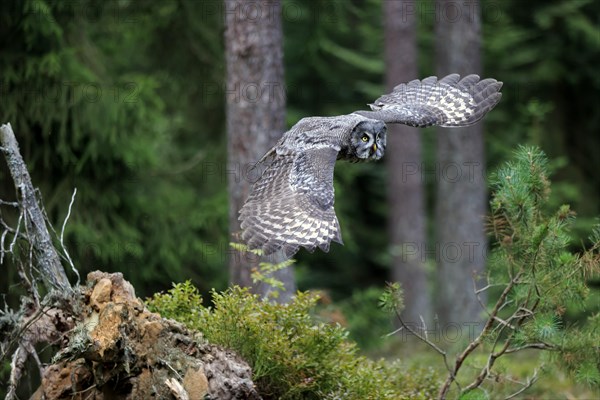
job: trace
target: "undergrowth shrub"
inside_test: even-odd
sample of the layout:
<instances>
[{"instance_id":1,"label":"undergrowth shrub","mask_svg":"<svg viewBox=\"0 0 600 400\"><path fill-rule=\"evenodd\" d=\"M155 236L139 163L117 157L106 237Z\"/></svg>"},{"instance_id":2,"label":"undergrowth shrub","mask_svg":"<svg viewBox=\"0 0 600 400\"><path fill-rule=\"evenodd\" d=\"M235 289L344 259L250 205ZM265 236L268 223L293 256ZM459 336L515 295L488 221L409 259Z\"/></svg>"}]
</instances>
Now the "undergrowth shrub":
<instances>
[{"instance_id":1,"label":"undergrowth shrub","mask_svg":"<svg viewBox=\"0 0 600 400\"><path fill-rule=\"evenodd\" d=\"M263 300L245 289L234 287L224 292L212 292L212 307L203 306L196 288L188 282L176 285L167 294L158 294L148 301L148 307L165 317L177 320L196 330L202 332L207 341L237 351L253 368L253 379L264 399L371 399L375 400L428 399L435 396L439 384L436 374L430 369L408 368L399 363L388 363L382 360L374 361L358 354L358 346L348 338L348 331L337 324L330 324L317 321L313 312L319 296L306 292L299 292L290 304L282 305Z\"/></svg>"}]
</instances>

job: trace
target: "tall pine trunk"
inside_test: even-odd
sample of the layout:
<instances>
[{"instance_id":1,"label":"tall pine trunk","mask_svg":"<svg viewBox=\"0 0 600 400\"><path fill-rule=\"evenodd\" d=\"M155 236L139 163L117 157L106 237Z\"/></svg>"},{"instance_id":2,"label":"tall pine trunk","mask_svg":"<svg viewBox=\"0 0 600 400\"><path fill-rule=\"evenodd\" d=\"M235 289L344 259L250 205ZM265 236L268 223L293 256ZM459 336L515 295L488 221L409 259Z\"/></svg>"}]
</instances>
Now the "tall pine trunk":
<instances>
[{"instance_id":1,"label":"tall pine trunk","mask_svg":"<svg viewBox=\"0 0 600 400\"><path fill-rule=\"evenodd\" d=\"M429 320L429 294L427 288L427 279L422 250L425 245L426 235L426 221L424 205L424 183L420 173L422 160L421 153L421 137L418 129L403 125L389 124L388 129L388 147L386 160L388 171L388 199L391 216L389 231L393 255L392 268L392 279L401 283L404 289L405 308L403 312L403 318L407 323L420 324L420 315ZM418 75L416 37L417 24L414 1L385 0L384 7L386 75L386 90L391 91L395 85L415 79Z\"/></svg>"},{"instance_id":2,"label":"tall pine trunk","mask_svg":"<svg viewBox=\"0 0 600 400\"><path fill-rule=\"evenodd\" d=\"M482 310L473 291L473 277L483 273L485 266L486 238L484 232L484 216L486 212L486 185L484 175L484 147L482 123L470 127L453 129L437 129L437 171L436 224L437 234L436 251L438 270L437 310L443 330L450 326L459 327L464 334L473 329L472 324L480 322ZM468 74L481 72L481 21L479 1L459 2L448 0L436 0L436 72L440 78L450 73Z\"/></svg>"},{"instance_id":3,"label":"tall pine trunk","mask_svg":"<svg viewBox=\"0 0 600 400\"><path fill-rule=\"evenodd\" d=\"M281 136L285 129L285 89L283 63L281 8L280 2L271 0L255 2L224 0L225 22L225 41L227 72L225 89L227 113L229 214L230 237L233 242L240 242L238 213L249 193L253 182L258 178L256 171L251 168L268 149L272 147ZM230 251L230 283L248 287L252 287L251 269L256 267L261 260L249 253ZM283 281L285 285L284 300L293 294L295 287L293 271L289 269L280 272L277 278ZM272 290L268 286L259 285L253 289L264 294ZM271 262L283 261L282 253L270 258Z\"/></svg>"}]
</instances>

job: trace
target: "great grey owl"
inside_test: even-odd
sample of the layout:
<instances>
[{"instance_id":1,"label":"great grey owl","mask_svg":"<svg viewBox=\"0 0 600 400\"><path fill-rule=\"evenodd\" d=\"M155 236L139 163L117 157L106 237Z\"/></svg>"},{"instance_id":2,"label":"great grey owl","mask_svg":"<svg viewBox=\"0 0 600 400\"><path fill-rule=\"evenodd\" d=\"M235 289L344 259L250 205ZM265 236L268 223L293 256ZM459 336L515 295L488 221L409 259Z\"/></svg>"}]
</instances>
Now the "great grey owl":
<instances>
[{"instance_id":1,"label":"great grey owl","mask_svg":"<svg viewBox=\"0 0 600 400\"><path fill-rule=\"evenodd\" d=\"M242 231L241 237L251 249L261 249L265 256L283 248L287 257L294 255L301 246L312 252L317 247L328 252L331 240L342 243L340 228L334 209L333 171L336 160L363 161L380 159L384 154L386 146L386 123L398 123L416 127L424 127L436 125L444 127L463 127L476 123L500 101L502 83L492 79L480 80L478 75L469 75L461 79L458 74L451 74L438 81L436 76L396 86L391 93L382 96L369 105L372 111L359 111L346 115L330 117L310 117L302 119L283 135L276 145L267 152L259 163L270 159L270 163L254 186L239 215Z\"/></svg>"}]
</instances>

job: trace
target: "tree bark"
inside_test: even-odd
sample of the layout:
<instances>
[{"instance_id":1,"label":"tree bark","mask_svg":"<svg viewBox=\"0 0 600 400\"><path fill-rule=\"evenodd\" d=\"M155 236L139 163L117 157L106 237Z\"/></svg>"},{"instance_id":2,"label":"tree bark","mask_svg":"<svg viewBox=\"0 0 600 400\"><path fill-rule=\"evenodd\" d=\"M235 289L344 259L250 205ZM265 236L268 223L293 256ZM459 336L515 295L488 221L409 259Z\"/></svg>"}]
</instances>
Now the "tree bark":
<instances>
[{"instance_id":1,"label":"tree bark","mask_svg":"<svg viewBox=\"0 0 600 400\"><path fill-rule=\"evenodd\" d=\"M484 175L485 161L482 125L479 123L471 127L454 129L437 129L437 153L436 176L437 186L436 213L437 242L435 247L438 264L438 288L437 309L442 327L457 323L464 333L467 324L480 323L482 319L480 306L473 290L473 275L481 275L485 267L486 238L484 232L484 216L486 212L486 185ZM481 21L479 1L459 2L448 0L436 0L436 72L440 77L450 73L458 73L462 76L471 73L481 73Z\"/></svg>"},{"instance_id":2,"label":"tree bark","mask_svg":"<svg viewBox=\"0 0 600 400\"><path fill-rule=\"evenodd\" d=\"M285 87L283 69L281 10L280 1L269 1L248 2L233 0L224 0L225 12L225 40L227 73L225 89L227 114L229 214L230 234L233 242L239 242L238 234L240 229L238 218L238 212L249 194L253 182L259 177L253 166L267 150L273 146L285 130ZM230 283L252 288L251 269L256 268L260 260L248 253L235 252L230 252ZM293 293L295 289L293 270L276 273L276 278L284 281L287 293ZM283 252L267 260L271 262L284 261ZM272 289L261 284L260 290L253 288L259 292L266 293Z\"/></svg>"},{"instance_id":3,"label":"tree bark","mask_svg":"<svg viewBox=\"0 0 600 400\"><path fill-rule=\"evenodd\" d=\"M412 325L420 325L420 317L429 319L430 309L427 279L422 251L426 241L426 221L424 205L424 182L420 173L422 160L421 153L421 137L418 129L403 125L389 124L388 129L388 147L386 160L388 171L388 200L390 208L391 219L389 230L393 256L392 267L392 279L401 283L404 290L405 309L402 313L403 320ZM418 75L416 39L417 24L414 1L385 0L383 5L385 29L386 88L390 92L397 84L415 79Z\"/></svg>"}]
</instances>

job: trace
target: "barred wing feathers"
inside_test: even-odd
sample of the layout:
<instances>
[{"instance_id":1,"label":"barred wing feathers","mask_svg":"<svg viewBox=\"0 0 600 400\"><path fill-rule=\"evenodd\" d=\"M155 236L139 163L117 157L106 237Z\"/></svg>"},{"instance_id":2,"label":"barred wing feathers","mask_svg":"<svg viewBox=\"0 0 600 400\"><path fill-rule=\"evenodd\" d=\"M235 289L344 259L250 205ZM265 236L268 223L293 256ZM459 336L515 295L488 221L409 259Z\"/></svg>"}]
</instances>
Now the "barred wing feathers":
<instances>
[{"instance_id":1,"label":"barred wing feathers","mask_svg":"<svg viewBox=\"0 0 600 400\"><path fill-rule=\"evenodd\" d=\"M325 251L329 251L329 245L332 240L342 243L339 225L334 209L333 172L338 150L331 148L322 147L298 152L286 150L279 153L275 152L274 159L254 186L248 199L240 211L242 238L251 249L262 249L266 256L284 247L286 257L291 257L301 246L311 251L318 247Z\"/></svg>"},{"instance_id":2,"label":"barred wing feathers","mask_svg":"<svg viewBox=\"0 0 600 400\"><path fill-rule=\"evenodd\" d=\"M481 80L478 75L468 75L461 79L458 74L451 74L439 80L434 76L401 84L395 87L393 91L378 98L374 103L369 105L373 111L357 111L356 114L388 123L400 123L415 127L425 127L435 125L446 127L458 127L471 125L482 119L500 100L502 83L490 78Z\"/></svg>"}]
</instances>

